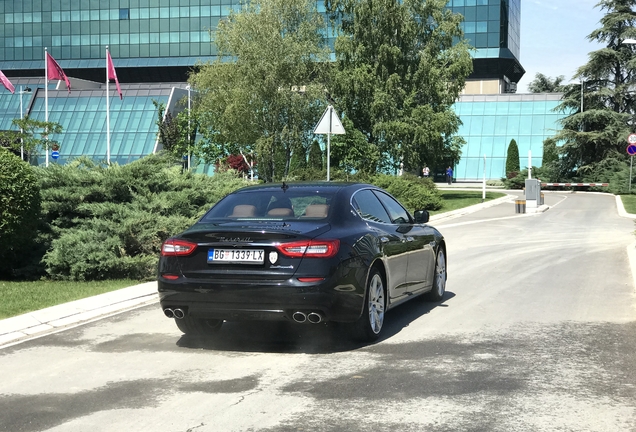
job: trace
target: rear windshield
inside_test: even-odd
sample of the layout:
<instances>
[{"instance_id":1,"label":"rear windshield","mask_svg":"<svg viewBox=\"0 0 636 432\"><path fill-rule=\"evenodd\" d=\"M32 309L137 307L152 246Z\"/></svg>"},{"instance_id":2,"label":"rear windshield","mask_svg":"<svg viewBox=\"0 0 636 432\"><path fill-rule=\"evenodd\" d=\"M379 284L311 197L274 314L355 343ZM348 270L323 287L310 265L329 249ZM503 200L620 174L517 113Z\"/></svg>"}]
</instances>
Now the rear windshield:
<instances>
[{"instance_id":1,"label":"rear windshield","mask_svg":"<svg viewBox=\"0 0 636 432\"><path fill-rule=\"evenodd\" d=\"M201 222L208 222L221 219L228 220L288 220L311 219L324 219L328 216L332 198L335 191L318 191L311 189L289 189L285 191L273 189L269 190L246 191L235 193L227 196L219 202L202 218Z\"/></svg>"}]
</instances>

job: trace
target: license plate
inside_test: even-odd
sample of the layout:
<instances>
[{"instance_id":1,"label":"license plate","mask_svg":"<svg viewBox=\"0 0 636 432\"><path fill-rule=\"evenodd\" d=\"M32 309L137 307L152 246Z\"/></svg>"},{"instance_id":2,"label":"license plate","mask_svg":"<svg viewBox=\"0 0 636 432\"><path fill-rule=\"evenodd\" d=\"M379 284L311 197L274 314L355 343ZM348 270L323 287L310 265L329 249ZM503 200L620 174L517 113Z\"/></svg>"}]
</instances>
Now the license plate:
<instances>
[{"instance_id":1,"label":"license plate","mask_svg":"<svg viewBox=\"0 0 636 432\"><path fill-rule=\"evenodd\" d=\"M264 250L258 249L209 249L207 260L208 263L229 263L252 264L262 264L264 261Z\"/></svg>"}]
</instances>

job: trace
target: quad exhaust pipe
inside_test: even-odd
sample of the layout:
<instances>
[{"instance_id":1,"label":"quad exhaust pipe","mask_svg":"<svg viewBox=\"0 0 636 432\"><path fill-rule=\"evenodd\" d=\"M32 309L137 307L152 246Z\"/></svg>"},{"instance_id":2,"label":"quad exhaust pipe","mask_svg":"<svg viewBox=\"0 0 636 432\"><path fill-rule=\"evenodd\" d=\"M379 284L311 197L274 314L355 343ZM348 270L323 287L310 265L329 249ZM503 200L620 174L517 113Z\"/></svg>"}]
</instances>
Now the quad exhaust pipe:
<instances>
[{"instance_id":1,"label":"quad exhaust pipe","mask_svg":"<svg viewBox=\"0 0 636 432\"><path fill-rule=\"evenodd\" d=\"M307 316L304 312L298 311L296 311L292 316L295 322L299 323L303 323L306 322L307 318Z\"/></svg>"},{"instance_id":2,"label":"quad exhaust pipe","mask_svg":"<svg viewBox=\"0 0 636 432\"><path fill-rule=\"evenodd\" d=\"M308 322L313 324L317 324L323 321L323 315L318 312L313 312L307 313L300 311L295 311L292 316L293 320L298 323L303 323Z\"/></svg>"},{"instance_id":3,"label":"quad exhaust pipe","mask_svg":"<svg viewBox=\"0 0 636 432\"><path fill-rule=\"evenodd\" d=\"M164 311L164 315L169 318L183 319L185 316L185 312L183 309L179 308L173 308L175 309L169 308L165 308Z\"/></svg>"}]
</instances>

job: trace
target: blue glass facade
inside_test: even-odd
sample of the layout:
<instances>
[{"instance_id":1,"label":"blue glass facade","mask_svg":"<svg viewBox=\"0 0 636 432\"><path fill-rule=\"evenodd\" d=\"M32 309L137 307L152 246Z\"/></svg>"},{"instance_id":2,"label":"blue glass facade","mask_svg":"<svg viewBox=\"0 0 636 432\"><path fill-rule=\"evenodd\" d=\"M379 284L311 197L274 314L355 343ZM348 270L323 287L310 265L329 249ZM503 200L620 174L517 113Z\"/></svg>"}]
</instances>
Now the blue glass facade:
<instances>
[{"instance_id":1,"label":"blue glass facade","mask_svg":"<svg viewBox=\"0 0 636 432\"><path fill-rule=\"evenodd\" d=\"M221 0L111 0L107 2L96 0L20 0L0 2L0 58L7 62L16 61L40 61L44 47L51 47L53 55L62 60L81 60L102 59L104 45L110 45L114 57L128 59L158 57L171 57L173 62L178 62L174 57L198 57L212 55L209 30L216 28L220 18L228 15L229 11L238 6L239 1ZM83 67L91 67L91 62L86 62Z\"/></svg>"},{"instance_id":2,"label":"blue glass facade","mask_svg":"<svg viewBox=\"0 0 636 432\"><path fill-rule=\"evenodd\" d=\"M240 7L240 0L111 0L107 2L96 0L4 0L0 2L0 55L2 70L10 76L34 76L33 71L43 69L44 48L48 47L51 54L71 76L99 81L99 71L102 66L105 46L109 46L112 56L118 60L120 79L125 82L156 81L185 81L188 67L195 65L197 61L214 58L216 51L210 38L221 19ZM447 7L465 17L463 28L467 39L475 49L475 78L507 73L512 81L516 82L524 72L518 62L520 34L520 0L449 0ZM324 12L324 1L317 0L318 9ZM138 70L142 67L147 68L145 73Z\"/></svg>"},{"instance_id":3,"label":"blue glass facade","mask_svg":"<svg viewBox=\"0 0 636 432\"><path fill-rule=\"evenodd\" d=\"M460 117L463 123L458 132L467 142L460 160L456 167L455 174L458 179L465 180L482 179L484 170L484 154L486 158L486 178L496 179L505 177L505 166L508 146L513 138L519 147L520 167L528 167L528 152L531 152L533 166L541 166L543 140L554 135L559 128L558 122L565 114L552 111L560 102L562 94L547 94L470 95L461 97L454 107L455 111Z\"/></svg>"},{"instance_id":4,"label":"blue glass facade","mask_svg":"<svg viewBox=\"0 0 636 432\"><path fill-rule=\"evenodd\" d=\"M222 18L241 6L239 0L50 0L0 0L0 68L16 86L16 95L0 90L0 129L11 129L11 120L20 116L20 88L29 87L34 91L22 95L23 111L34 118L44 120L44 47L58 61L68 76L93 82L91 88L74 85L70 96L65 89L55 90L56 82L49 83L49 119L62 125L64 133L52 138L61 144L59 164L79 155L87 155L97 160L106 159L106 111L105 82L105 46L109 46L124 93L123 102L112 91L110 100L111 132L111 160L123 163L153 152L156 144L156 110L153 101L174 105L177 95L182 98L188 73L197 62L213 59L216 53L213 43L214 30ZM550 111L558 102L559 95L465 95L454 105L464 124L459 132L468 142L456 170L457 179L477 179L483 175L483 153L488 155L488 178L503 177L507 146L512 137L518 142L523 160L529 148L536 155L534 164L539 165L543 138L554 134L559 115ZM519 62L520 30L520 0L449 0L446 7L464 16L463 29L471 45L475 47L472 80L504 80L516 83L525 73ZM317 0L319 11L324 11L323 0Z\"/></svg>"},{"instance_id":5,"label":"blue glass facade","mask_svg":"<svg viewBox=\"0 0 636 432\"><path fill-rule=\"evenodd\" d=\"M48 136L51 141L57 141L60 146L60 157L55 162L50 158L50 163L64 163L79 156L86 155L97 161L107 161L107 121L105 89L99 87L92 89L75 89L69 94L66 89L56 90L55 83L50 83L48 95L49 121L59 123L63 129L62 134ZM124 96L121 101L114 90L110 93L110 144L111 162L123 164L152 153L157 142L157 111L154 101L168 105L172 95L184 93L168 85L127 85L123 90ZM22 113L38 120L46 120L44 80L32 78L15 81L16 93L0 92L0 128L8 130L17 128L12 125L12 120L20 117L20 96L22 96ZM37 156L37 163L44 163L45 155L40 152ZM30 88L32 92L19 94L26 88Z\"/></svg>"},{"instance_id":6,"label":"blue glass facade","mask_svg":"<svg viewBox=\"0 0 636 432\"><path fill-rule=\"evenodd\" d=\"M520 56L520 0L449 0L447 7L453 11L464 16L462 27L466 38L476 50L474 54L474 71L470 78L477 79L506 79L514 83L518 82L525 72L518 60Z\"/></svg>"}]
</instances>

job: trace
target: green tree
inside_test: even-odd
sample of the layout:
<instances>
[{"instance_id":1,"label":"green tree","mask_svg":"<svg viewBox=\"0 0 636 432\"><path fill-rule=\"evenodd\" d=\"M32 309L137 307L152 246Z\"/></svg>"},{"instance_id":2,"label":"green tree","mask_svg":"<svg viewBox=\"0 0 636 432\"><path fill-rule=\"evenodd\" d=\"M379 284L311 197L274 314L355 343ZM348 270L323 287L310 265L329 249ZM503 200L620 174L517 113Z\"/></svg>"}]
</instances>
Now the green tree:
<instances>
[{"instance_id":1,"label":"green tree","mask_svg":"<svg viewBox=\"0 0 636 432\"><path fill-rule=\"evenodd\" d=\"M307 154L304 148L296 148L292 154L290 165L290 172L301 170L307 167Z\"/></svg>"},{"instance_id":2,"label":"green tree","mask_svg":"<svg viewBox=\"0 0 636 432\"><path fill-rule=\"evenodd\" d=\"M309 152L308 163L308 167L313 169L322 170L324 166L323 159L323 152L318 141L313 139Z\"/></svg>"},{"instance_id":3,"label":"green tree","mask_svg":"<svg viewBox=\"0 0 636 432\"><path fill-rule=\"evenodd\" d=\"M40 213L40 191L33 167L22 161L8 150L0 146L0 278L5 279L14 277L16 269L24 266L25 257L29 254L36 236Z\"/></svg>"},{"instance_id":4,"label":"green tree","mask_svg":"<svg viewBox=\"0 0 636 432\"><path fill-rule=\"evenodd\" d=\"M551 138L547 138L549 139L544 140L543 145L542 166L552 165L558 162L558 151L555 140Z\"/></svg>"},{"instance_id":5,"label":"green tree","mask_svg":"<svg viewBox=\"0 0 636 432\"><path fill-rule=\"evenodd\" d=\"M48 130L49 137L62 132L62 127L59 123L42 121L30 118L28 115L23 118L11 120L17 130L6 130L0 131L0 146L10 149L15 153L19 154L22 148L27 154L32 156L37 154L41 148L43 151L47 144L44 135Z\"/></svg>"},{"instance_id":6,"label":"green tree","mask_svg":"<svg viewBox=\"0 0 636 432\"><path fill-rule=\"evenodd\" d=\"M472 59L460 25L463 18L446 8L447 0L326 0L326 6L334 25L339 27L335 45L336 62L329 88L338 112L342 113L365 138L371 153L380 155L379 160L381 169L395 172L402 159L406 171L417 171L424 161L431 166L446 159L459 160L464 139L455 136L461 121L451 108L464 88L466 78L472 71Z\"/></svg>"},{"instance_id":7,"label":"green tree","mask_svg":"<svg viewBox=\"0 0 636 432\"><path fill-rule=\"evenodd\" d=\"M587 38L605 45L605 47L590 53L588 63L578 68L574 77L580 80L581 84L572 84L564 87L564 97L557 109L570 114L561 121L562 128L553 139L559 144L558 177L564 178L600 181L608 181L607 174L613 172L627 160L625 150L627 134L636 130L634 122L636 114L636 95L633 91L636 83L636 46L623 43L627 39L636 37L636 0L602 0L596 5L606 12L600 21L601 27L595 30Z\"/></svg>"},{"instance_id":8,"label":"green tree","mask_svg":"<svg viewBox=\"0 0 636 432\"><path fill-rule=\"evenodd\" d=\"M516 176L520 170L520 161L518 145L514 139L511 139L507 150L506 165L506 175L508 178Z\"/></svg>"},{"instance_id":9,"label":"green tree","mask_svg":"<svg viewBox=\"0 0 636 432\"><path fill-rule=\"evenodd\" d=\"M334 135L331 139L331 166L336 167L348 173L357 172L362 172L370 174L376 173L380 167L380 154L377 146L370 145L362 132L354 127L352 120L346 117L342 122L346 132L344 135Z\"/></svg>"},{"instance_id":10,"label":"green tree","mask_svg":"<svg viewBox=\"0 0 636 432\"><path fill-rule=\"evenodd\" d=\"M541 73L536 73L535 78L528 84L528 88L529 92L534 93L548 93L563 92L563 83L565 80L565 76L561 75L554 78L549 77Z\"/></svg>"},{"instance_id":11,"label":"green tree","mask_svg":"<svg viewBox=\"0 0 636 432\"><path fill-rule=\"evenodd\" d=\"M321 78L329 56L324 35L325 23L313 0L255 0L243 6L239 12L231 12L227 19L220 22L214 36L219 55L217 61L202 66L190 79L201 96L196 108L205 140L198 148L198 153L207 161L214 161L227 155L253 152L258 162L259 177L267 181L286 177L290 168L291 156L296 149L307 152L314 138L312 130L325 105L319 102L325 98Z\"/></svg>"},{"instance_id":12,"label":"green tree","mask_svg":"<svg viewBox=\"0 0 636 432\"><path fill-rule=\"evenodd\" d=\"M179 112L175 117L171 112L166 110L165 104L153 100L153 103L157 109L157 120L156 122L158 129L157 137L164 150L175 158L181 160L183 156L188 154L194 151L193 143L195 142L197 126L198 124L196 116L191 113L189 118L187 110Z\"/></svg>"},{"instance_id":13,"label":"green tree","mask_svg":"<svg viewBox=\"0 0 636 432\"><path fill-rule=\"evenodd\" d=\"M533 171L535 177L539 177L543 181L559 181L558 174L559 155L557 146L554 138L546 138L543 143L543 147L542 164L540 168L540 175L538 171Z\"/></svg>"}]
</instances>

